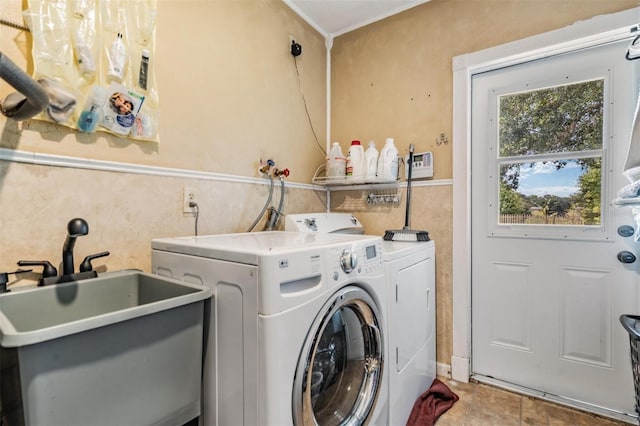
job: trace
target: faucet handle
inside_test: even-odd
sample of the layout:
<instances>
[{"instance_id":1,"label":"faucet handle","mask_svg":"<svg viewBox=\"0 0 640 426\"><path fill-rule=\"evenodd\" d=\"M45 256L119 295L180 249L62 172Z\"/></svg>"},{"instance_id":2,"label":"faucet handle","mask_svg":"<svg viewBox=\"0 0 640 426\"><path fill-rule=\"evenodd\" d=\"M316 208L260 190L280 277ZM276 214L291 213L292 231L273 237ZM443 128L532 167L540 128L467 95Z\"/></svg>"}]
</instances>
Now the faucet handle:
<instances>
[{"instance_id":1,"label":"faucet handle","mask_svg":"<svg viewBox=\"0 0 640 426\"><path fill-rule=\"evenodd\" d=\"M43 266L42 278L44 278L57 276L57 269L48 261L29 261L21 260L16 263L20 266Z\"/></svg>"},{"instance_id":2,"label":"faucet handle","mask_svg":"<svg viewBox=\"0 0 640 426\"><path fill-rule=\"evenodd\" d=\"M107 256L111 253L108 251L104 251L102 252L86 256L82 262L80 266L80 272L85 272L92 271L93 269L91 262L94 259Z\"/></svg>"}]
</instances>

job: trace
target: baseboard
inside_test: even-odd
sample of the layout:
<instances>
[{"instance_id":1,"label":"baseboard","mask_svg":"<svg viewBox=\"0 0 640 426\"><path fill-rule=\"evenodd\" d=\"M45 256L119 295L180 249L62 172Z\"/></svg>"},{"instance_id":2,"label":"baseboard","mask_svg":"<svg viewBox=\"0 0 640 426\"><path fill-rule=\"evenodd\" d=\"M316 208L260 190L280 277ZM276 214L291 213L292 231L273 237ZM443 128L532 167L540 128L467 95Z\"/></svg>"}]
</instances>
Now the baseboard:
<instances>
[{"instance_id":1,"label":"baseboard","mask_svg":"<svg viewBox=\"0 0 640 426\"><path fill-rule=\"evenodd\" d=\"M451 378L451 366L452 365L439 362L437 362L436 365L436 372L437 376L442 377Z\"/></svg>"}]
</instances>

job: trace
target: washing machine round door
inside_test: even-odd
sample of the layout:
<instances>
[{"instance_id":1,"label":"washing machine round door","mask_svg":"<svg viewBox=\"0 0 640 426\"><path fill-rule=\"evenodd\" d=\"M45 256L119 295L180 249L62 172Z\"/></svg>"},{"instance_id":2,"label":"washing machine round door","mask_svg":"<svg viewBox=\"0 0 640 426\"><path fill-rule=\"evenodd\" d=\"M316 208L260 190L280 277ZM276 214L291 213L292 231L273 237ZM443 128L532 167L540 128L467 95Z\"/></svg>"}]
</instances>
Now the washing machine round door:
<instances>
[{"instance_id":1,"label":"washing machine round door","mask_svg":"<svg viewBox=\"0 0 640 426\"><path fill-rule=\"evenodd\" d=\"M382 383L383 361L383 338L379 310L370 295L362 288L352 285L343 288L334 294L323 307L314 321L301 352L299 359L294 381L292 408L295 425L360 425L366 422L372 414Z\"/></svg>"}]
</instances>

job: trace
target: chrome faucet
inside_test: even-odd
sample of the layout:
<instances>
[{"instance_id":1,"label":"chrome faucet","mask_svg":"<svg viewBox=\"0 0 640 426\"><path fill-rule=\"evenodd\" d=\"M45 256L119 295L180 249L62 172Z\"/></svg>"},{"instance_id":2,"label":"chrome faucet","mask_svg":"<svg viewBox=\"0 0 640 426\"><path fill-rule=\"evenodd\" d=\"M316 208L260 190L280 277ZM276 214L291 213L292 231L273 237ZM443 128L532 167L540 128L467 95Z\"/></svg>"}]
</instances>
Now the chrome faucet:
<instances>
[{"instance_id":1,"label":"chrome faucet","mask_svg":"<svg viewBox=\"0 0 640 426\"><path fill-rule=\"evenodd\" d=\"M81 218L76 218L69 221L67 228L69 231L63 246L62 256L63 270L62 275L70 275L74 273L74 265L73 250L77 237L87 235L89 231L87 222Z\"/></svg>"}]
</instances>

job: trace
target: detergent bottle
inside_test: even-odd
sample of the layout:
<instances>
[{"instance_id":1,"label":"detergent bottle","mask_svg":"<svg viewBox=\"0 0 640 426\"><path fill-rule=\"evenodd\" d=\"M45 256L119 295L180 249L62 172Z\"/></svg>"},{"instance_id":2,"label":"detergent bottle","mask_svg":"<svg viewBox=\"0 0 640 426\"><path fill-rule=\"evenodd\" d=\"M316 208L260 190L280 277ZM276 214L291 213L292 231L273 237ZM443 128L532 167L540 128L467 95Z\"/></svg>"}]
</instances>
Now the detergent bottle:
<instances>
[{"instance_id":1,"label":"detergent bottle","mask_svg":"<svg viewBox=\"0 0 640 426\"><path fill-rule=\"evenodd\" d=\"M394 144L394 138L387 138L385 145L381 151L378 162L378 168L377 175L378 179L386 181L393 181L397 180L398 172L398 151Z\"/></svg>"},{"instance_id":2,"label":"detergent bottle","mask_svg":"<svg viewBox=\"0 0 640 426\"><path fill-rule=\"evenodd\" d=\"M377 174L378 156L378 152L375 146L375 142L373 140L369 142L367 150L365 152L365 156L366 170L365 179L370 180L375 179Z\"/></svg>"},{"instance_id":3,"label":"detergent bottle","mask_svg":"<svg viewBox=\"0 0 640 426\"><path fill-rule=\"evenodd\" d=\"M331 149L328 154L327 161L326 171L326 175L328 179L340 179L345 177L346 167L346 159L344 155L338 142L334 142Z\"/></svg>"},{"instance_id":4,"label":"detergent bottle","mask_svg":"<svg viewBox=\"0 0 640 426\"><path fill-rule=\"evenodd\" d=\"M355 180L355 181L364 179L366 171L365 166L364 152L360 140L353 140L349 149L348 156L347 155L346 173L347 179Z\"/></svg>"}]
</instances>

